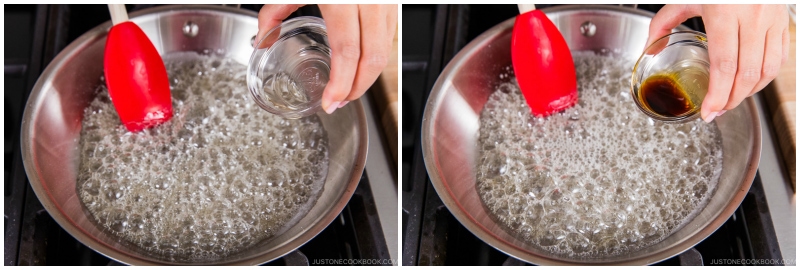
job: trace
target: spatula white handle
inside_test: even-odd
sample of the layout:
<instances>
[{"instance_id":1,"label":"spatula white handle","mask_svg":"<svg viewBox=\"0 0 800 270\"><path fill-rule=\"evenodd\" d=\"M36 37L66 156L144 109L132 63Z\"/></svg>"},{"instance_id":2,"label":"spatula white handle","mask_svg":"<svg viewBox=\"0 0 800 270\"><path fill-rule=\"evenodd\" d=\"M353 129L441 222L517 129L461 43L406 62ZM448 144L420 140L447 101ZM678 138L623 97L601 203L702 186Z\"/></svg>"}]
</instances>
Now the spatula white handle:
<instances>
[{"instance_id":1,"label":"spatula white handle","mask_svg":"<svg viewBox=\"0 0 800 270\"><path fill-rule=\"evenodd\" d=\"M124 22L128 20L128 17L126 9L124 5L125 4L108 4L109 9L113 25L116 25L120 23Z\"/></svg>"},{"instance_id":2,"label":"spatula white handle","mask_svg":"<svg viewBox=\"0 0 800 270\"><path fill-rule=\"evenodd\" d=\"M520 12L520 14L523 14L536 9L535 6L535 4L518 4L518 8Z\"/></svg>"}]
</instances>

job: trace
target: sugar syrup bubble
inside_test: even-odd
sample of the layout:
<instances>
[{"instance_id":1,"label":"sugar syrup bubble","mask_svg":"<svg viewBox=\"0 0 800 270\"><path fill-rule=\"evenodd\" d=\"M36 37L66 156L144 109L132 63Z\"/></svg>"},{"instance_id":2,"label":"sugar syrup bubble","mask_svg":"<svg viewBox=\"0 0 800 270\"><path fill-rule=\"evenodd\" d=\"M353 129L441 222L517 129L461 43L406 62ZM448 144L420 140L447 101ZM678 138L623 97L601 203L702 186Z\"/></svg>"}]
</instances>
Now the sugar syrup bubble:
<instances>
[{"instance_id":1,"label":"sugar syrup bubble","mask_svg":"<svg viewBox=\"0 0 800 270\"><path fill-rule=\"evenodd\" d=\"M287 120L263 111L258 106L245 106L252 103L246 85L245 66L220 56L179 53L164 56L173 95L173 109L175 113L171 121L152 129L137 133L130 133L121 126L105 86L99 88L96 97L86 109L80 144L81 160L76 188L83 204L101 227L126 241L155 254L187 261L201 261L227 256L247 248L290 226L315 203L322 190L328 167L327 135L317 115L295 120ZM282 134L268 139L266 134Z\"/></svg>"},{"instance_id":2,"label":"sugar syrup bubble","mask_svg":"<svg viewBox=\"0 0 800 270\"><path fill-rule=\"evenodd\" d=\"M624 94L631 63L619 61L620 57L579 52L573 55L578 76L579 103L563 112L544 118L532 118L514 78L508 83L501 84L489 98L480 117L477 189L481 199L491 214L515 236L554 254L575 258L603 257L623 254L646 247L663 239L682 226L701 210L716 187L722 164L721 134L715 123L707 124L699 120L683 124L666 125L653 121L640 112Z\"/></svg>"}]
</instances>

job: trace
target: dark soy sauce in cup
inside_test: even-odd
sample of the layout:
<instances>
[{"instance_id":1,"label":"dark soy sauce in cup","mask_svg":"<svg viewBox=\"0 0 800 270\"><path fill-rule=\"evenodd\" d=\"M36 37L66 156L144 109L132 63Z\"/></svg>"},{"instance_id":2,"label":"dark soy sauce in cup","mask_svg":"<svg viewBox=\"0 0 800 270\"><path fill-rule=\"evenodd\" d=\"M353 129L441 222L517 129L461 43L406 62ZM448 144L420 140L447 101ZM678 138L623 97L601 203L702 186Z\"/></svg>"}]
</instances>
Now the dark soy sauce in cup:
<instances>
[{"instance_id":1,"label":"dark soy sauce in cup","mask_svg":"<svg viewBox=\"0 0 800 270\"><path fill-rule=\"evenodd\" d=\"M683 115L693 110L696 106L689 97L686 92L673 76L666 74L657 74L649 77L643 82L639 99L646 105L648 109L657 114L667 117L674 117Z\"/></svg>"}]
</instances>

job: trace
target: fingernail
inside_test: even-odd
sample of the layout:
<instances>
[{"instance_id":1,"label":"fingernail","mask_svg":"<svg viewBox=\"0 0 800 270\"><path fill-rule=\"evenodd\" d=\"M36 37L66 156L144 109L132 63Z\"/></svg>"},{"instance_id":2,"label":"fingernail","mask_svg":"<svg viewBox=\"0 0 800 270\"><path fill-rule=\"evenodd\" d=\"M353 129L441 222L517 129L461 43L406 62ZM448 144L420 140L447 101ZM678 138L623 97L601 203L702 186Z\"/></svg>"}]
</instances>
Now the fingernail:
<instances>
[{"instance_id":1,"label":"fingernail","mask_svg":"<svg viewBox=\"0 0 800 270\"><path fill-rule=\"evenodd\" d=\"M704 121L707 123L709 123L715 119L717 117L718 113L710 113Z\"/></svg>"},{"instance_id":2,"label":"fingernail","mask_svg":"<svg viewBox=\"0 0 800 270\"><path fill-rule=\"evenodd\" d=\"M719 117L717 116L721 116L726 112L728 111L726 110L722 110L715 116Z\"/></svg>"},{"instance_id":3,"label":"fingernail","mask_svg":"<svg viewBox=\"0 0 800 270\"><path fill-rule=\"evenodd\" d=\"M336 110L340 103L340 102L336 101L338 102L331 102L327 109L325 110L327 114L331 114Z\"/></svg>"},{"instance_id":4,"label":"fingernail","mask_svg":"<svg viewBox=\"0 0 800 270\"><path fill-rule=\"evenodd\" d=\"M345 101L341 102L338 106L338 108L342 108L343 107L349 103L349 101Z\"/></svg>"}]
</instances>

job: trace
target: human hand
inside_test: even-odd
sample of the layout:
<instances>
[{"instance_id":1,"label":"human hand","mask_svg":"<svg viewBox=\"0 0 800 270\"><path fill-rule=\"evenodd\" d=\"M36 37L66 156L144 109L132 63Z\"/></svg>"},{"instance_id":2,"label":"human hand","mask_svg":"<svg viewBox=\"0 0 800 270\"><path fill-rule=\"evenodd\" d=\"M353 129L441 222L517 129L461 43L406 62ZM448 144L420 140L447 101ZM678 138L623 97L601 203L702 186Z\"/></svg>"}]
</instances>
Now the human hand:
<instances>
[{"instance_id":1,"label":"human hand","mask_svg":"<svg viewBox=\"0 0 800 270\"><path fill-rule=\"evenodd\" d=\"M392 47L397 21L397 5L318 5L325 21L331 50L331 70L330 79L322 95L321 106L329 114L338 108L342 107L352 100L358 99L376 80L387 64ZM278 25L293 12L304 5L264 5L258 14L258 23L259 29L256 41L260 40L266 32Z\"/></svg>"},{"instance_id":2,"label":"human hand","mask_svg":"<svg viewBox=\"0 0 800 270\"><path fill-rule=\"evenodd\" d=\"M789 17L785 5L665 5L652 19L649 30L648 44L665 35L681 23L692 17L701 16L707 32L710 67L709 89L701 108L701 116L706 122L710 122L716 117L737 106L746 98L758 92L777 76L779 68L788 59L789 41Z\"/></svg>"}]
</instances>

